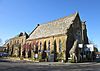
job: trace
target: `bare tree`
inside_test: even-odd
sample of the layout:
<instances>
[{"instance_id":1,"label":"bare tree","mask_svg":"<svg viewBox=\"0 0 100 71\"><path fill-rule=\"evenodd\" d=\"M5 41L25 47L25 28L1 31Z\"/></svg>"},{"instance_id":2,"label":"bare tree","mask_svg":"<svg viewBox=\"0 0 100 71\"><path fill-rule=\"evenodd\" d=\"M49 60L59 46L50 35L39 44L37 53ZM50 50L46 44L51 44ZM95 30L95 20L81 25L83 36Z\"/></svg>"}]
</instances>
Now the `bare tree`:
<instances>
[{"instance_id":1,"label":"bare tree","mask_svg":"<svg viewBox=\"0 0 100 71\"><path fill-rule=\"evenodd\" d=\"M97 52L99 51L97 47L97 43L96 45L93 40L89 40L89 43L94 45L94 51Z\"/></svg>"}]
</instances>

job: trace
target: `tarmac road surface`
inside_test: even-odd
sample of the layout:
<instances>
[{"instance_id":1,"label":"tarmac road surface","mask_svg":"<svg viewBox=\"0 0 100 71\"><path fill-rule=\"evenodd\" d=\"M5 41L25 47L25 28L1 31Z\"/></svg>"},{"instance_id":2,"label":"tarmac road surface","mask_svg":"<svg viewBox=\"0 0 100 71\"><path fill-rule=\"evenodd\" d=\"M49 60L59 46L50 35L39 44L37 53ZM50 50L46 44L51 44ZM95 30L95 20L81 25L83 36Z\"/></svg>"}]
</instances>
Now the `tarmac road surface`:
<instances>
[{"instance_id":1,"label":"tarmac road surface","mask_svg":"<svg viewBox=\"0 0 100 71\"><path fill-rule=\"evenodd\" d=\"M0 71L100 71L100 63L94 63L96 62L88 63L75 63L77 64L73 63L75 64L67 63L58 63L50 62L52 63L48 62L36 63L23 63L17 62L19 63L15 62L17 63L13 62L0 62Z\"/></svg>"}]
</instances>

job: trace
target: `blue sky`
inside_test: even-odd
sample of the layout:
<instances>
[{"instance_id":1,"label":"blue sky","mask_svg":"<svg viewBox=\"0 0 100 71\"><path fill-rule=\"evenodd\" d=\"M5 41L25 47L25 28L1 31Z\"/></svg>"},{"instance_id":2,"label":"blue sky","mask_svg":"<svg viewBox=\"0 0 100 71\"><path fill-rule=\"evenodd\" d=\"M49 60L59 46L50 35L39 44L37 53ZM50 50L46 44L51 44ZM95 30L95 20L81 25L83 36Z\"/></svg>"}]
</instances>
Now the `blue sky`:
<instances>
[{"instance_id":1,"label":"blue sky","mask_svg":"<svg viewBox=\"0 0 100 71\"><path fill-rule=\"evenodd\" d=\"M98 47L100 51L100 37L99 39L100 31L99 32L100 24L100 13L99 15L100 11L100 0L0 0L0 37L3 41L3 42L8 39L20 33L21 32L25 32L25 31L29 33L36 27L38 23L40 24L57 19L58 18L66 16L76 12L77 11L79 12L81 19L82 20L86 20L87 28L88 32L88 36L91 41L93 41Z\"/></svg>"}]
</instances>

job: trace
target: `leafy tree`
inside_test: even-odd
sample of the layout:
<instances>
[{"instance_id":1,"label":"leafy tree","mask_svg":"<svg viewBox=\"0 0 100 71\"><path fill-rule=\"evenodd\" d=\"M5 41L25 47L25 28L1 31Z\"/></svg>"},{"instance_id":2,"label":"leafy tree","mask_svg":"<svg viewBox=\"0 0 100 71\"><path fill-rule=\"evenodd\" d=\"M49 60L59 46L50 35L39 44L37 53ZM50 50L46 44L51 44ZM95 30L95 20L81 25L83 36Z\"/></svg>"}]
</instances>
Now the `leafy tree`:
<instances>
[{"instance_id":1,"label":"leafy tree","mask_svg":"<svg viewBox=\"0 0 100 71\"><path fill-rule=\"evenodd\" d=\"M98 48L96 47L94 47L94 51L97 52L98 52Z\"/></svg>"}]
</instances>

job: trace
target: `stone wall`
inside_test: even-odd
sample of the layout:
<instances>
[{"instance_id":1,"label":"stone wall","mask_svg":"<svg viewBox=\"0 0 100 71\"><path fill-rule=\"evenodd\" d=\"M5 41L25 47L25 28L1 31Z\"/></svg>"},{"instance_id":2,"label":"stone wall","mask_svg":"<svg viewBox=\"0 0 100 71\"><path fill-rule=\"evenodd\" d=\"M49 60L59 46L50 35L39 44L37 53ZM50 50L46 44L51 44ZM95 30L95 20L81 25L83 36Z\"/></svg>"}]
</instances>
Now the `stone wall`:
<instances>
[{"instance_id":1,"label":"stone wall","mask_svg":"<svg viewBox=\"0 0 100 71\"><path fill-rule=\"evenodd\" d=\"M19 36L21 37L17 36L15 37L8 40L8 41L5 45L5 46L7 49L10 56L16 56L17 54L17 57L19 53L16 53L18 54L13 53L15 52L14 49L15 51L14 46L16 48L17 45L18 52L20 52L20 55L18 56L22 56L22 48L26 41L26 36L22 35L24 36Z\"/></svg>"},{"instance_id":2,"label":"stone wall","mask_svg":"<svg viewBox=\"0 0 100 71\"><path fill-rule=\"evenodd\" d=\"M35 40L28 40L26 41L26 44L31 44L32 45L34 41L37 43L38 43L38 50L42 50L43 53L43 50L44 50L44 46L46 44L46 50L47 50L47 52L48 52L49 49L50 49L50 54L52 54L54 52L54 46L55 46L55 43L54 42L56 41L56 53L59 54L60 52L63 52L66 51L66 39L67 39L67 35L57 35L57 36L51 36L46 38L36 39ZM60 47L61 47L61 51L60 51ZM37 46L34 46L34 48ZM48 53L47 53L47 56L48 56ZM64 56L64 59L65 59L65 56ZM49 48L49 47L51 47ZM34 53L33 54L34 55ZM64 54L65 55L65 53ZM40 44L41 43L41 44ZM32 46L31 46L32 47ZM27 52L26 52L27 53ZM39 52L38 52L39 53ZM27 55L26 55L27 56ZM34 56L33 56L34 57Z\"/></svg>"}]
</instances>

